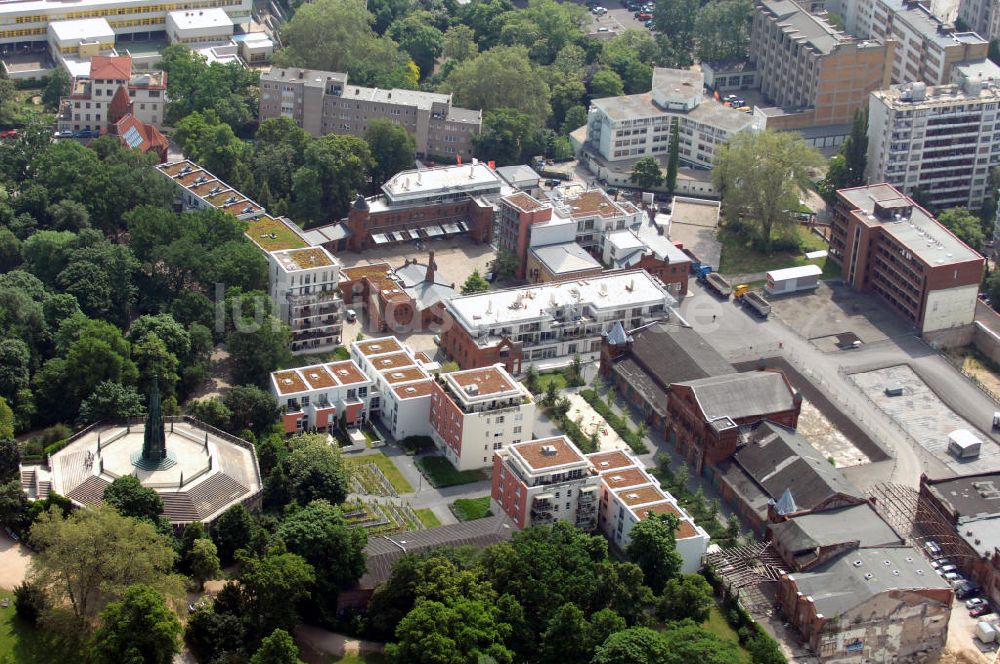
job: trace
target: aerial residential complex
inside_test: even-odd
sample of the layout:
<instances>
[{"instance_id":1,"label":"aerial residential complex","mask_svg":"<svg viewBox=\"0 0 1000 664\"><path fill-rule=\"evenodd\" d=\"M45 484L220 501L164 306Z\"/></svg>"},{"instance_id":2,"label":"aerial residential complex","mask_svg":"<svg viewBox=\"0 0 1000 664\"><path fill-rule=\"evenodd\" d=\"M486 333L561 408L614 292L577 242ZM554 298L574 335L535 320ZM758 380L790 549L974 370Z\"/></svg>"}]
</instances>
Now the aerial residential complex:
<instances>
[{"instance_id":1,"label":"aerial residential complex","mask_svg":"<svg viewBox=\"0 0 1000 664\"><path fill-rule=\"evenodd\" d=\"M878 184L839 190L833 210L829 258L841 266L842 274L847 283L858 290L876 292L899 314L922 333L938 332L969 325L973 321L984 259L945 228L931 215L890 184Z\"/></svg>"},{"instance_id":2,"label":"aerial residential complex","mask_svg":"<svg viewBox=\"0 0 1000 664\"><path fill-rule=\"evenodd\" d=\"M531 437L535 413L534 397L522 384L514 380L500 365L442 374L434 384L431 399L430 421L432 438L456 468L462 470L489 467L494 452Z\"/></svg>"},{"instance_id":3,"label":"aerial residential complex","mask_svg":"<svg viewBox=\"0 0 1000 664\"><path fill-rule=\"evenodd\" d=\"M312 365L288 370L272 372L270 379L270 389L281 409L281 417L284 433L291 434L313 431L331 431L342 422L347 427L357 426L368 420L371 401L375 398L372 381L351 359L329 363Z\"/></svg>"},{"instance_id":4,"label":"aerial residential complex","mask_svg":"<svg viewBox=\"0 0 1000 664\"><path fill-rule=\"evenodd\" d=\"M655 68L652 79L652 92L592 100L587 123L586 147L611 162L651 155L664 156L668 155L673 125L678 124L680 161L685 165L706 169L711 168L716 146L726 143L731 136L752 126L753 118L748 114L726 106L705 94L703 73L686 70Z\"/></svg>"},{"instance_id":5,"label":"aerial residential complex","mask_svg":"<svg viewBox=\"0 0 1000 664\"><path fill-rule=\"evenodd\" d=\"M577 281L561 281L452 298L445 306L445 330L441 336L441 349L463 368L485 367L500 363L511 373L521 373L523 363L569 356L597 354L601 347L601 333L608 330L618 321L630 328L670 317L669 310L676 302L661 282L642 270L610 272Z\"/></svg>"},{"instance_id":6,"label":"aerial residential complex","mask_svg":"<svg viewBox=\"0 0 1000 664\"><path fill-rule=\"evenodd\" d=\"M453 107L451 95L412 90L371 88L349 85L347 73L276 67L261 75L260 118L288 117L314 137L330 133L363 136L371 119L386 119L403 126L415 140L417 155L423 157L464 157L471 160L473 152L473 140L481 131L482 111Z\"/></svg>"},{"instance_id":7,"label":"aerial residential complex","mask_svg":"<svg viewBox=\"0 0 1000 664\"><path fill-rule=\"evenodd\" d=\"M350 351L351 357L374 383L377 396L371 400L370 409L373 414L377 413L382 423L397 441L412 436L429 436L431 432L430 417L431 395L434 390L434 380L429 372L439 368L424 355L416 353L408 346L401 343L394 336L352 342Z\"/></svg>"},{"instance_id":8,"label":"aerial residential complex","mask_svg":"<svg viewBox=\"0 0 1000 664\"><path fill-rule=\"evenodd\" d=\"M766 127L774 129L799 129L822 126L850 125L856 111L867 104L868 94L889 84L892 45L876 39L858 39L840 31L822 16L811 13L793 0L756 0L751 32L750 55L755 62L761 93L777 108L757 109L756 113L766 116Z\"/></svg>"},{"instance_id":9,"label":"aerial residential complex","mask_svg":"<svg viewBox=\"0 0 1000 664\"><path fill-rule=\"evenodd\" d=\"M997 197L990 183L990 173L1000 162L1000 133L995 133L1000 92L992 83L983 83L978 76L962 80L961 84L928 86L923 83L914 83L873 92L871 96L868 136L868 182L886 182L908 194L918 187L931 203L939 209L958 207L979 208L986 197Z\"/></svg>"},{"instance_id":10,"label":"aerial residential complex","mask_svg":"<svg viewBox=\"0 0 1000 664\"><path fill-rule=\"evenodd\" d=\"M643 467L635 458L622 451L601 452L584 455L566 436L528 441L511 445L497 452L493 458L493 483L491 505L494 512L507 514L519 527L550 524L557 520L567 521L584 530L603 532L613 544L623 549L629 545L632 528L650 514L671 513L681 522L676 535L678 552L682 558L682 572L691 574L700 568L710 538Z\"/></svg>"}]
</instances>

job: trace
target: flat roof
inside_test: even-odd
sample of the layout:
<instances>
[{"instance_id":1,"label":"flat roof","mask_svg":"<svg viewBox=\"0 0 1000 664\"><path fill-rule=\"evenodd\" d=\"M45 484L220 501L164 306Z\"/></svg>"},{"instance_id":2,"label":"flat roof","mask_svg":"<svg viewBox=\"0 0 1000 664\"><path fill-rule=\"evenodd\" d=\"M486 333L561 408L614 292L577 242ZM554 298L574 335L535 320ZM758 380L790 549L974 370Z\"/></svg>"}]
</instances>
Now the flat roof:
<instances>
[{"instance_id":1,"label":"flat roof","mask_svg":"<svg viewBox=\"0 0 1000 664\"><path fill-rule=\"evenodd\" d=\"M810 13L792 0L757 0L757 5L765 8L767 12L777 19L777 23L790 38L800 43L804 43L822 54L832 53L842 44L854 42L854 38L838 29L822 17Z\"/></svg>"},{"instance_id":2,"label":"flat roof","mask_svg":"<svg viewBox=\"0 0 1000 664\"><path fill-rule=\"evenodd\" d=\"M625 488L614 491L615 495L626 505L633 508L637 506L663 501L667 498L664 493L657 487L653 485Z\"/></svg>"},{"instance_id":3,"label":"flat roof","mask_svg":"<svg viewBox=\"0 0 1000 664\"><path fill-rule=\"evenodd\" d=\"M326 364L326 367L330 372L343 385L347 385L359 383L370 382L370 379L361 371L360 367L351 360L344 360L336 362Z\"/></svg>"},{"instance_id":4,"label":"flat roof","mask_svg":"<svg viewBox=\"0 0 1000 664\"><path fill-rule=\"evenodd\" d=\"M469 330L553 316L554 310L568 306L581 307L587 305L594 309L604 310L660 304L671 307L675 302L662 285L642 269L634 271L606 273L578 280L561 281L457 297L446 303L447 309Z\"/></svg>"},{"instance_id":5,"label":"flat roof","mask_svg":"<svg viewBox=\"0 0 1000 664\"><path fill-rule=\"evenodd\" d=\"M48 27L59 41L74 39L85 39L99 37L114 37L115 33L105 18L91 18L49 22ZM4 3L0 3L1 8Z\"/></svg>"},{"instance_id":6,"label":"flat roof","mask_svg":"<svg viewBox=\"0 0 1000 664\"><path fill-rule=\"evenodd\" d=\"M619 449L607 452L600 452L588 454L587 458L598 472L602 473L616 469L635 465L635 461L627 454Z\"/></svg>"},{"instance_id":7,"label":"flat roof","mask_svg":"<svg viewBox=\"0 0 1000 664\"><path fill-rule=\"evenodd\" d=\"M769 271L765 274L767 278L776 281L812 276L818 276L822 274L822 270L818 265L810 264L806 265L793 267Z\"/></svg>"},{"instance_id":8,"label":"flat roof","mask_svg":"<svg viewBox=\"0 0 1000 664\"><path fill-rule=\"evenodd\" d=\"M384 337L376 339L357 341L353 344L360 354L367 357L389 353L395 353L403 350L402 346L395 337ZM348 272L355 268L347 268L343 272Z\"/></svg>"},{"instance_id":9,"label":"flat roof","mask_svg":"<svg viewBox=\"0 0 1000 664\"><path fill-rule=\"evenodd\" d=\"M446 381L453 382L458 386L466 397L482 397L496 395L510 392L515 393L519 391L509 373L502 367L492 366L448 373L443 375ZM474 386L475 394L469 393L467 389Z\"/></svg>"},{"instance_id":10,"label":"flat roof","mask_svg":"<svg viewBox=\"0 0 1000 664\"><path fill-rule=\"evenodd\" d=\"M957 32L952 25L950 30L943 31L939 29L947 24L935 15L926 5L918 3L908 3L901 0L881 0L881 4L889 8L892 13L893 21L899 21L909 26L923 38L943 48L957 44L984 44L988 42L974 32Z\"/></svg>"},{"instance_id":11,"label":"flat roof","mask_svg":"<svg viewBox=\"0 0 1000 664\"><path fill-rule=\"evenodd\" d=\"M533 212L552 205L543 202L524 192L516 192L518 193L503 197L502 200L524 212Z\"/></svg>"},{"instance_id":12,"label":"flat roof","mask_svg":"<svg viewBox=\"0 0 1000 664\"><path fill-rule=\"evenodd\" d=\"M939 480L928 480L930 487L956 514L960 522L965 519L1000 516L1000 473L983 473Z\"/></svg>"},{"instance_id":13,"label":"flat roof","mask_svg":"<svg viewBox=\"0 0 1000 664\"><path fill-rule=\"evenodd\" d=\"M370 360L373 367L378 371L383 372L405 366L415 366L415 361L405 352L398 352L391 354L381 355L376 358Z\"/></svg>"},{"instance_id":14,"label":"flat roof","mask_svg":"<svg viewBox=\"0 0 1000 664\"><path fill-rule=\"evenodd\" d=\"M548 245L532 248L531 252L552 275L563 275L581 271L600 270L604 267L576 242L567 242L558 244Z\"/></svg>"},{"instance_id":15,"label":"flat roof","mask_svg":"<svg viewBox=\"0 0 1000 664\"><path fill-rule=\"evenodd\" d=\"M522 182L536 182L542 178L534 169L524 163L519 165L503 166L495 168L496 172L510 184L515 186Z\"/></svg>"},{"instance_id":16,"label":"flat roof","mask_svg":"<svg viewBox=\"0 0 1000 664\"><path fill-rule=\"evenodd\" d=\"M532 440L510 445L507 449L518 455L530 469L537 471L546 470L568 465L585 463L586 459L565 436Z\"/></svg>"},{"instance_id":17,"label":"flat roof","mask_svg":"<svg viewBox=\"0 0 1000 664\"><path fill-rule=\"evenodd\" d=\"M401 399L408 399L429 396L433 389L434 381L428 378L427 380L397 385L392 386L393 392Z\"/></svg>"},{"instance_id":18,"label":"flat roof","mask_svg":"<svg viewBox=\"0 0 1000 664\"><path fill-rule=\"evenodd\" d=\"M687 539L699 535L697 528L693 525L689 518L680 511L673 503L668 500L647 505L644 505L637 509L632 510L640 521L646 519L651 514L660 514L669 513L679 518L679 524L675 537L679 540Z\"/></svg>"},{"instance_id":19,"label":"flat roof","mask_svg":"<svg viewBox=\"0 0 1000 664\"><path fill-rule=\"evenodd\" d=\"M394 175L382 186L382 190L391 202L400 202L415 199L421 199L434 194L451 195L467 192L472 194L487 190L498 189L502 186L501 178L484 163L453 165L422 169L417 169L402 171Z\"/></svg>"},{"instance_id":20,"label":"flat roof","mask_svg":"<svg viewBox=\"0 0 1000 664\"><path fill-rule=\"evenodd\" d=\"M183 29L191 29L225 27L232 29L234 22L223 8L205 8L193 10L181 10L169 12L168 17L179 27Z\"/></svg>"},{"instance_id":21,"label":"flat roof","mask_svg":"<svg viewBox=\"0 0 1000 664\"><path fill-rule=\"evenodd\" d=\"M272 254L286 272L290 272L316 268L336 266L338 261L325 249L321 247L311 247L309 248L288 250L272 252Z\"/></svg>"},{"instance_id":22,"label":"flat roof","mask_svg":"<svg viewBox=\"0 0 1000 664\"><path fill-rule=\"evenodd\" d=\"M244 234L265 252L283 251L307 248L309 246L293 227L291 222L284 219L265 215L247 221L247 229Z\"/></svg>"},{"instance_id":23,"label":"flat roof","mask_svg":"<svg viewBox=\"0 0 1000 664\"><path fill-rule=\"evenodd\" d=\"M913 100L912 84L891 86L887 89L872 91L872 95L881 102L895 110L932 109L948 112L955 111L952 107L960 105L996 103L1000 98L1000 90L988 84L980 85L977 94L969 94L964 86L956 84L926 86L922 99ZM974 80L981 80L986 83L1000 79L1000 68L990 62L991 67L980 66L962 70L957 64L955 69Z\"/></svg>"},{"instance_id":24,"label":"flat roof","mask_svg":"<svg viewBox=\"0 0 1000 664\"><path fill-rule=\"evenodd\" d=\"M687 117L697 122L724 130L732 134L747 128L752 125L753 120L751 115L727 106L707 95L703 96L698 105L689 111L677 110L666 111L657 106L653 100L652 92L591 100L591 104L600 110L612 120L622 121L640 118L649 118L665 116L674 117Z\"/></svg>"},{"instance_id":25,"label":"flat roof","mask_svg":"<svg viewBox=\"0 0 1000 664\"><path fill-rule=\"evenodd\" d=\"M891 185L884 183L838 190L838 194L855 208L853 216L870 227L881 226L885 232L906 247L928 265L932 266L978 260L982 260L982 256L966 245L937 221L933 216ZM874 216L875 202L888 206L901 205L912 206L911 218L898 221L881 220Z\"/></svg>"},{"instance_id":26,"label":"flat roof","mask_svg":"<svg viewBox=\"0 0 1000 664\"><path fill-rule=\"evenodd\" d=\"M612 490L616 490L631 487L635 487L650 484L654 481L642 470L634 466L622 469L603 472L601 476L602 481Z\"/></svg>"},{"instance_id":27,"label":"flat roof","mask_svg":"<svg viewBox=\"0 0 1000 664\"><path fill-rule=\"evenodd\" d=\"M389 384L403 383L423 379L428 377L427 372L418 366L407 366L386 370L382 372L382 376Z\"/></svg>"}]
</instances>

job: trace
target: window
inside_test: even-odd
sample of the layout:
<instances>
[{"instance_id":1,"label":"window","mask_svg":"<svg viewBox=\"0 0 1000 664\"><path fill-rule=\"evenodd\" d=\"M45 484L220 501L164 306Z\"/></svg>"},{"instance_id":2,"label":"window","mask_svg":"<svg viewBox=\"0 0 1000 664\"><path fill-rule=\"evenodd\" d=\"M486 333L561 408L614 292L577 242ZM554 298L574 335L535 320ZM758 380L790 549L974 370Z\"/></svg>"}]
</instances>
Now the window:
<instances>
[{"instance_id":1,"label":"window","mask_svg":"<svg viewBox=\"0 0 1000 664\"><path fill-rule=\"evenodd\" d=\"M515 426L512 431L514 434L521 433L522 427L520 426Z\"/></svg>"},{"instance_id":2,"label":"window","mask_svg":"<svg viewBox=\"0 0 1000 664\"><path fill-rule=\"evenodd\" d=\"M497 424L503 423L504 421L504 416L497 416L496 421Z\"/></svg>"}]
</instances>

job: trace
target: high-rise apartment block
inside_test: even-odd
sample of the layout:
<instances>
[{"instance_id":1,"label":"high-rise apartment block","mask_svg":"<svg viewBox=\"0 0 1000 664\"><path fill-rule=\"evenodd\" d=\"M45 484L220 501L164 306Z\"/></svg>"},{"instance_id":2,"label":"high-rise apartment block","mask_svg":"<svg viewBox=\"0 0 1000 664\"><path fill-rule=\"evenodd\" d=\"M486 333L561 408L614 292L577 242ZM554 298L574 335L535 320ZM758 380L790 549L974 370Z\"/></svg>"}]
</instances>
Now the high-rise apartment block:
<instances>
[{"instance_id":1,"label":"high-rise apartment block","mask_svg":"<svg viewBox=\"0 0 1000 664\"><path fill-rule=\"evenodd\" d=\"M984 259L938 222L935 218L890 184L885 183L838 190L833 210L829 258L841 266L842 274L849 285L861 291L872 291L880 295L893 309L923 334L967 326L973 322Z\"/></svg>"},{"instance_id":2,"label":"high-rise apartment block","mask_svg":"<svg viewBox=\"0 0 1000 664\"><path fill-rule=\"evenodd\" d=\"M481 132L482 111L453 107L451 95L412 90L371 88L349 85L347 73L276 67L260 76L260 120L288 116L313 137L331 133L363 136L371 119L387 119L403 127L415 139L417 156L460 157L472 159L474 138Z\"/></svg>"},{"instance_id":3,"label":"high-rise apartment block","mask_svg":"<svg viewBox=\"0 0 1000 664\"><path fill-rule=\"evenodd\" d=\"M777 129L797 129L814 126L833 126L850 124L856 111L867 104L869 92L888 86L893 45L876 39L858 39L839 30L822 16L811 13L793 0L756 0L751 32L750 55L756 63L761 92L773 105L796 112L767 118L767 127Z\"/></svg>"},{"instance_id":4,"label":"high-rise apartment block","mask_svg":"<svg viewBox=\"0 0 1000 664\"><path fill-rule=\"evenodd\" d=\"M535 408L534 398L522 384L513 379L501 365L441 374L432 389L430 414L431 435L437 445L458 470L467 470L490 467L494 452L532 437Z\"/></svg>"},{"instance_id":5,"label":"high-rise apartment block","mask_svg":"<svg viewBox=\"0 0 1000 664\"><path fill-rule=\"evenodd\" d=\"M848 31L861 37L895 41L891 62L891 79L893 83L923 82L929 85L942 85L950 82L952 67L959 62L986 58L989 43L975 32L958 32L953 24L947 23L932 13L927 6L914 0L847 0L845 8L845 24Z\"/></svg>"},{"instance_id":6,"label":"high-rise apartment block","mask_svg":"<svg viewBox=\"0 0 1000 664\"><path fill-rule=\"evenodd\" d=\"M867 173L869 183L887 182L908 195L918 188L935 207L941 209L960 206L977 209L987 197L997 196L990 183L990 173L1000 162L1000 88L977 78L948 85L928 86L923 83L914 83L872 92L869 116Z\"/></svg>"}]
</instances>

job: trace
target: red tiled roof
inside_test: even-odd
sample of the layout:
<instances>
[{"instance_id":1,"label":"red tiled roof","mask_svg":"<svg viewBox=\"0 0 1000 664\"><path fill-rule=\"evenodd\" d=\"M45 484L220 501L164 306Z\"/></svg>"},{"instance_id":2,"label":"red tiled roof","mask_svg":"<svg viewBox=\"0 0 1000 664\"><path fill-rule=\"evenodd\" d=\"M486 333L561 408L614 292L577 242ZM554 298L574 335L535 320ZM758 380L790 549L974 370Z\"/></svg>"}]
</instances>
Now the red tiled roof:
<instances>
[{"instance_id":1,"label":"red tiled roof","mask_svg":"<svg viewBox=\"0 0 1000 664\"><path fill-rule=\"evenodd\" d=\"M108 121L111 123L117 123L132 111L132 104L125 86L121 84L115 92L108 110Z\"/></svg>"},{"instance_id":2,"label":"red tiled roof","mask_svg":"<svg viewBox=\"0 0 1000 664\"><path fill-rule=\"evenodd\" d=\"M92 80L121 80L128 81L131 77L131 56L93 56L91 59L90 73L89 78Z\"/></svg>"},{"instance_id":3,"label":"red tiled roof","mask_svg":"<svg viewBox=\"0 0 1000 664\"><path fill-rule=\"evenodd\" d=\"M143 153L156 152L162 164L167 160L168 142L164 135L155 127L142 122L129 113L119 120L115 122L105 131L109 134L117 136L120 142L127 147L137 149ZM134 127L141 138L140 143L130 145L126 138L126 133Z\"/></svg>"}]
</instances>

